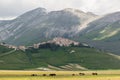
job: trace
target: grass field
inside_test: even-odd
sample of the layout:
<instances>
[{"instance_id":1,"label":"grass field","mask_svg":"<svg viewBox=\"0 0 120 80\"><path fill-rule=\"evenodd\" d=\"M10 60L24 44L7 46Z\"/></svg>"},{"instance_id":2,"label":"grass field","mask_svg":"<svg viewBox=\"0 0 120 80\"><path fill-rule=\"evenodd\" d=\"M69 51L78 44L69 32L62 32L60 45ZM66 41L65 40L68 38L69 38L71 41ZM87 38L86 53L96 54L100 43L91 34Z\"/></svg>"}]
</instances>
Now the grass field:
<instances>
[{"instance_id":1,"label":"grass field","mask_svg":"<svg viewBox=\"0 0 120 80\"><path fill-rule=\"evenodd\" d=\"M34 70L38 69L36 70L59 70L57 71L62 70L72 71L87 70L101 70L116 69L120 69L120 61L119 56L112 54L112 53L110 54L106 52L101 51L94 48L77 47L73 46L69 47L57 47L56 49L54 45L54 48L52 43L51 47L38 49L29 49L25 51L17 50L16 51L3 46L0 46L0 70L26 70L30 69ZM70 52L74 51L73 52L73 53Z\"/></svg>"},{"instance_id":2,"label":"grass field","mask_svg":"<svg viewBox=\"0 0 120 80\"><path fill-rule=\"evenodd\" d=\"M96 76L98 77L94 76L96 77L90 76L86 76L82 77L76 76L72 77L68 77L64 76L65 77L1 77L0 80L120 80L120 77L118 76L111 76L113 77L109 76Z\"/></svg>"},{"instance_id":3,"label":"grass field","mask_svg":"<svg viewBox=\"0 0 120 80\"><path fill-rule=\"evenodd\" d=\"M120 80L120 70L102 70L100 71L0 71L0 80ZM83 73L86 75L81 76L80 77L79 73ZM49 74L56 74L56 76L49 76ZM92 73L96 73L99 75L92 75ZM37 76L30 76L33 74L37 74ZM46 76L43 76L43 74L46 74ZM75 74L74 76L71 74Z\"/></svg>"}]
</instances>

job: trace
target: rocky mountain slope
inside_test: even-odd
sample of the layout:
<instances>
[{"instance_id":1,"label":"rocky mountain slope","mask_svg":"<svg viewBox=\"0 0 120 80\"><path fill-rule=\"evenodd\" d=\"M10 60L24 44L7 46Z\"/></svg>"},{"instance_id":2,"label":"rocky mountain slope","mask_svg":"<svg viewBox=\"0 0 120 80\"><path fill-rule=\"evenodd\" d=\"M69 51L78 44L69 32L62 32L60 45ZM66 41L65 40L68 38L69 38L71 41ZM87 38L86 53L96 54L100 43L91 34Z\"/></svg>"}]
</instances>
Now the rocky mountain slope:
<instances>
[{"instance_id":1,"label":"rocky mountain slope","mask_svg":"<svg viewBox=\"0 0 120 80\"><path fill-rule=\"evenodd\" d=\"M10 44L19 45L32 45L32 44L45 41L50 40L55 37L62 37L83 42L85 42L92 46L100 49L118 54L120 54L120 48L119 50L120 44L120 12L113 13L101 16L98 16L94 14L89 12L87 13L84 12L79 10L68 8L63 10L47 12L47 10L43 8L38 8L27 12L13 20L4 21L0 21L0 41L2 42L6 42Z\"/></svg>"},{"instance_id":2,"label":"rocky mountain slope","mask_svg":"<svg viewBox=\"0 0 120 80\"><path fill-rule=\"evenodd\" d=\"M47 12L46 9L42 8L37 8L37 9L30 11L20 16L13 20L0 23L0 40L2 41L6 41L6 42L11 44L22 45L26 44L29 45L29 44L41 41L43 41L54 38L55 37L67 37L71 38L77 35L77 34L84 26L85 25L89 22L93 20L98 16L95 15L90 13L86 13L79 10L73 9L70 8L58 11Z\"/></svg>"},{"instance_id":3,"label":"rocky mountain slope","mask_svg":"<svg viewBox=\"0 0 120 80\"><path fill-rule=\"evenodd\" d=\"M89 42L90 41L86 41L95 47L105 50L110 51L108 52L113 52L117 54L120 54L119 51L120 53L120 48L119 50L120 44L120 12L115 12L117 13L114 13L106 15L99 19L90 23L89 23L87 28L82 31L84 32L80 34L84 34L83 37L87 40L92 40Z\"/></svg>"},{"instance_id":4,"label":"rocky mountain slope","mask_svg":"<svg viewBox=\"0 0 120 80\"><path fill-rule=\"evenodd\" d=\"M119 34L120 29L119 31L120 25L119 27L120 23L120 12L115 12L117 13L114 13L106 15L99 19L88 24L88 26L84 31L86 35L92 35L88 37L92 39L95 40L105 40L114 36L118 34Z\"/></svg>"}]
</instances>

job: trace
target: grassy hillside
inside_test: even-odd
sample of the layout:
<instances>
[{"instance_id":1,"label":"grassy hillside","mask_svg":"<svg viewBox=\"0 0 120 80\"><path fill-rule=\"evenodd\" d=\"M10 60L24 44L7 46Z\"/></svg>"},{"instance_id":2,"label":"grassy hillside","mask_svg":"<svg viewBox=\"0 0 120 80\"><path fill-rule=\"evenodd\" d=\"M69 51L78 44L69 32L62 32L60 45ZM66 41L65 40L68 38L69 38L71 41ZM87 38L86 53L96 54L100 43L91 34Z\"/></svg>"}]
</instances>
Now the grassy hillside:
<instances>
[{"instance_id":1,"label":"grassy hillside","mask_svg":"<svg viewBox=\"0 0 120 80\"><path fill-rule=\"evenodd\" d=\"M93 46L96 48L105 50L106 51L112 52L112 53L120 55L120 48L119 50L120 44L120 24L119 23L120 21L119 21L112 23L108 25L104 25L103 27L94 28L96 25L91 24L91 27L88 27L91 29L87 29L90 31L84 31L88 33L84 33L82 36L81 34L79 40L80 38L80 40L92 45Z\"/></svg>"},{"instance_id":2,"label":"grassy hillside","mask_svg":"<svg viewBox=\"0 0 120 80\"><path fill-rule=\"evenodd\" d=\"M29 61L29 60L24 52L20 51L15 51L11 53L4 56L0 56L0 69L6 69L8 70L13 69L11 70L16 69L24 69L32 67L32 66Z\"/></svg>"},{"instance_id":3,"label":"grassy hillside","mask_svg":"<svg viewBox=\"0 0 120 80\"><path fill-rule=\"evenodd\" d=\"M83 37L93 40L104 40L102 41L108 40L112 38L113 39L119 40L119 38L114 38L115 36L119 37L118 36L120 33L119 34L120 28L119 27L119 23L115 23L113 24L104 26L104 28L102 28L95 30L89 32L83 35ZM94 26L94 25L93 24L93 26Z\"/></svg>"},{"instance_id":4,"label":"grassy hillside","mask_svg":"<svg viewBox=\"0 0 120 80\"><path fill-rule=\"evenodd\" d=\"M16 51L11 49L10 51L8 48L8 53L10 54L6 54L6 52L1 53L0 54L5 54L7 55L0 56L0 69L8 69L6 70L13 69L18 69L22 70L25 69L29 69L44 68L49 68L48 65L50 65L56 67L52 69L54 69L57 68L65 70L81 70L80 68L76 68L75 66L68 64L76 64L83 67L87 69L93 69L91 70L98 69L120 69L120 59L117 58L113 56L100 51L93 48L74 47L73 47L59 47L55 49L47 48L33 49L29 49L25 52L21 51Z\"/></svg>"},{"instance_id":5,"label":"grassy hillside","mask_svg":"<svg viewBox=\"0 0 120 80\"><path fill-rule=\"evenodd\" d=\"M51 65L61 68L60 66L63 66L69 64L67 63L78 64L88 69L119 69L120 67L120 60L119 60L116 58L112 57L112 56L107 54L103 52L101 52L95 49L91 48L87 48L71 47L63 47L65 48L60 48L54 51L49 49L43 49L35 50L36 52L31 51L31 53L29 52L31 55L32 60L34 64L38 65L41 66L40 64L42 63L40 62L44 62L44 66L47 66L48 64ZM73 53L71 52L74 51Z\"/></svg>"},{"instance_id":6,"label":"grassy hillside","mask_svg":"<svg viewBox=\"0 0 120 80\"><path fill-rule=\"evenodd\" d=\"M9 52L10 51L14 49L10 49L4 46L0 46L0 55L3 53Z\"/></svg>"}]
</instances>

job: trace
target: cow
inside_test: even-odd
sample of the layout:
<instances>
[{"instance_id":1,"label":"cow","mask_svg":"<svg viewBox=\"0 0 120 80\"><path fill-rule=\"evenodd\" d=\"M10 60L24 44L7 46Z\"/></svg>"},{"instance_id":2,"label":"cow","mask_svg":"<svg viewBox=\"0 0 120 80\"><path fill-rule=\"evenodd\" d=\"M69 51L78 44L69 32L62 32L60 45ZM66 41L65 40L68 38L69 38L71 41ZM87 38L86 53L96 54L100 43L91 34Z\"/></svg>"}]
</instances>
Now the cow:
<instances>
[{"instance_id":1,"label":"cow","mask_svg":"<svg viewBox=\"0 0 120 80\"><path fill-rule=\"evenodd\" d=\"M85 75L85 73L79 73L80 77L81 76Z\"/></svg>"},{"instance_id":2,"label":"cow","mask_svg":"<svg viewBox=\"0 0 120 80\"><path fill-rule=\"evenodd\" d=\"M98 73L92 73L92 75L98 75Z\"/></svg>"},{"instance_id":3,"label":"cow","mask_svg":"<svg viewBox=\"0 0 120 80\"><path fill-rule=\"evenodd\" d=\"M75 74L72 74L72 76L75 76Z\"/></svg>"},{"instance_id":4,"label":"cow","mask_svg":"<svg viewBox=\"0 0 120 80\"><path fill-rule=\"evenodd\" d=\"M56 74L49 74L49 76L56 76Z\"/></svg>"},{"instance_id":5,"label":"cow","mask_svg":"<svg viewBox=\"0 0 120 80\"><path fill-rule=\"evenodd\" d=\"M43 76L48 76L45 74L43 74Z\"/></svg>"},{"instance_id":6,"label":"cow","mask_svg":"<svg viewBox=\"0 0 120 80\"><path fill-rule=\"evenodd\" d=\"M31 74L31 76L37 76L37 74Z\"/></svg>"}]
</instances>

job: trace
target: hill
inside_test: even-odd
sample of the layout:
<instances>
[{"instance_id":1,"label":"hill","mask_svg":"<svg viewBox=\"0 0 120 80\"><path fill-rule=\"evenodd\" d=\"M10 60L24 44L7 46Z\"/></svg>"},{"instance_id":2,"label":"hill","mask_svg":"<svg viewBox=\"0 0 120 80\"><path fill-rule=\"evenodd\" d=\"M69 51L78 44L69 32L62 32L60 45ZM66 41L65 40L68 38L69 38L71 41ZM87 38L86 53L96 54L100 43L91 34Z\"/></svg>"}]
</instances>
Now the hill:
<instances>
[{"instance_id":1,"label":"hill","mask_svg":"<svg viewBox=\"0 0 120 80\"><path fill-rule=\"evenodd\" d=\"M120 69L120 61L119 56L104 52L84 45L81 46L82 43L78 45L77 46L72 44L73 45L65 46L61 46L57 44L55 44L56 40L54 43L50 41L49 41L45 43L40 45L38 48L30 47L25 50L25 51L11 49L5 48L7 47L0 46L0 49L6 49L4 53L4 51L0 51L0 69L5 70L22 70L26 69L49 70L94 70L111 69ZM68 41L71 42L71 40Z\"/></svg>"}]
</instances>

